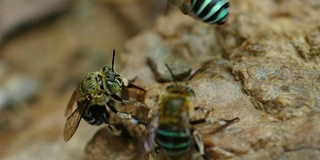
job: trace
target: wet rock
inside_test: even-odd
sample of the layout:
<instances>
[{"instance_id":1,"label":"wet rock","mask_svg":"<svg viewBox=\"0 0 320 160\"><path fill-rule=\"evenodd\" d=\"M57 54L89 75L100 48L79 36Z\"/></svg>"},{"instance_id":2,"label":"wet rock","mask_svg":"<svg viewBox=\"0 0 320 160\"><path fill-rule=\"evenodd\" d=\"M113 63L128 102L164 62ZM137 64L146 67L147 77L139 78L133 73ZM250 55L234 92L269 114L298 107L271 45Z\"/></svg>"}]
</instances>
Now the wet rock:
<instances>
[{"instance_id":1,"label":"wet rock","mask_svg":"<svg viewBox=\"0 0 320 160\"><path fill-rule=\"evenodd\" d=\"M41 0L0 0L0 22L1 20L0 27L0 46L6 37L13 34L18 31L34 23L44 19L49 18L62 12L69 8L71 0L58 0L54 1L46 0L45 1Z\"/></svg>"},{"instance_id":2,"label":"wet rock","mask_svg":"<svg viewBox=\"0 0 320 160\"><path fill-rule=\"evenodd\" d=\"M177 56L168 48L164 46L157 46L159 47L153 49L149 52L147 56L148 62L155 75L156 80L160 82L171 81L173 81L172 76L169 71L165 64L167 64L173 72L175 79L180 80L186 79L190 74L192 70L191 66L185 61L181 58Z\"/></svg>"}]
</instances>

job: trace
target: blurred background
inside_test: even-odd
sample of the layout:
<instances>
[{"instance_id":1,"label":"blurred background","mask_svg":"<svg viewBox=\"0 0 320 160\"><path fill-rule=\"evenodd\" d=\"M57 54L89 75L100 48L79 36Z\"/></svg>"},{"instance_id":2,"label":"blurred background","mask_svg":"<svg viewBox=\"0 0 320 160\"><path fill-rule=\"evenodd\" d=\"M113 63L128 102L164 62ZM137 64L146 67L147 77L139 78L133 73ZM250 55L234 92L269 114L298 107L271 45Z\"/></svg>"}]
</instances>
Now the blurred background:
<instances>
[{"instance_id":1,"label":"blurred background","mask_svg":"<svg viewBox=\"0 0 320 160\"><path fill-rule=\"evenodd\" d=\"M157 0L53 0L0 0L0 145L0 159L13 160L45 159L49 160L62 159L82 159L86 142L95 134L91 131L98 128L81 123L74 137L67 143L63 141L63 129L65 121L64 112L66 106L72 93L83 76L88 72L97 70L103 66L111 65L112 48L117 50L116 65L117 71L122 69L121 58L124 44L127 40L143 30L151 28L157 17L164 14L166 2Z\"/></svg>"},{"instance_id":2,"label":"blurred background","mask_svg":"<svg viewBox=\"0 0 320 160\"><path fill-rule=\"evenodd\" d=\"M129 80L138 75L137 84L147 88L146 104L150 107L157 107L157 100L165 85L156 85L156 73L161 73L161 67L151 70L146 61L161 65L170 61L188 64L180 67L182 72L189 66L194 71L202 66L198 75L190 81L198 96L194 104L208 110L199 114L209 113L218 118L225 119L240 117L241 122L233 125L234 129L210 136L204 141L210 154L216 159L284 159L317 159L320 154L319 126L320 82L320 25L319 18L320 0L293 0L289 1L279 0L230 0L232 8L228 22L222 26L210 26L183 15L178 9L167 14L166 0L0 0L0 160L32 160L36 159L57 160L84 159L85 146L101 127L92 126L82 121L72 139L66 143L63 139L63 130L66 119L64 113L67 104L78 83L86 73L111 65L112 50L116 49L115 69ZM90 154L99 159L109 153L102 147L118 148L114 145L105 145L101 139L92 144L102 149L100 156L94 148ZM100 138L115 141L120 147L125 145L115 139L108 139L105 132L100 132ZM159 61L159 54L167 59ZM224 150L215 150L217 146ZM204 86L211 83L212 87ZM204 126L203 131L209 129Z\"/></svg>"}]
</instances>

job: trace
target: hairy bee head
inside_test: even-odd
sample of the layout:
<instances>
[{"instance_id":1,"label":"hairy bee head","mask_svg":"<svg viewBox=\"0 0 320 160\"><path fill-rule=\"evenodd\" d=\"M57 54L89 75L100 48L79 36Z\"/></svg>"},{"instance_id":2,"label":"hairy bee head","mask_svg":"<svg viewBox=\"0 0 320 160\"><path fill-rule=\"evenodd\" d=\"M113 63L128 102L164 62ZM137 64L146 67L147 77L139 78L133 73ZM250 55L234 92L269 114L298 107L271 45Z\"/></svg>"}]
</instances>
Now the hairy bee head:
<instances>
[{"instance_id":1,"label":"hairy bee head","mask_svg":"<svg viewBox=\"0 0 320 160\"><path fill-rule=\"evenodd\" d=\"M167 87L164 94L162 96L159 107L159 112L160 117L159 122L161 124L169 124L178 123L181 119L181 117L188 116L193 114L193 103L195 95L194 91L190 88L186 86L178 84L172 84Z\"/></svg>"},{"instance_id":2,"label":"hairy bee head","mask_svg":"<svg viewBox=\"0 0 320 160\"><path fill-rule=\"evenodd\" d=\"M166 92L172 95L180 95L180 96L193 98L195 95L194 90L189 87L184 85L176 84L171 84L173 85L169 85L166 89Z\"/></svg>"},{"instance_id":3,"label":"hairy bee head","mask_svg":"<svg viewBox=\"0 0 320 160\"><path fill-rule=\"evenodd\" d=\"M112 94L114 94L118 92L122 89L122 87L128 86L129 81L125 78L123 77L119 74L113 71L112 68L106 67L102 67L100 71L102 75L103 79L103 80L105 83L108 91Z\"/></svg>"},{"instance_id":4,"label":"hairy bee head","mask_svg":"<svg viewBox=\"0 0 320 160\"><path fill-rule=\"evenodd\" d=\"M169 68L168 64L165 64L165 65L170 73L172 77L172 78L174 81L175 82L167 87L166 88L166 94L174 96L174 97L179 96L187 98L189 98L193 99L195 97L195 93L194 93L193 89L192 89L189 87L185 85L178 84L174 74L170 67Z\"/></svg>"},{"instance_id":5,"label":"hairy bee head","mask_svg":"<svg viewBox=\"0 0 320 160\"><path fill-rule=\"evenodd\" d=\"M166 87L164 95L162 97L159 107L161 118L159 122L159 123L163 124L178 123L183 115L190 116L193 114L194 107L193 103L195 96L195 92L190 87L178 83L171 69L168 65L169 64L165 64L165 65L170 73L174 82L174 83Z\"/></svg>"}]
</instances>

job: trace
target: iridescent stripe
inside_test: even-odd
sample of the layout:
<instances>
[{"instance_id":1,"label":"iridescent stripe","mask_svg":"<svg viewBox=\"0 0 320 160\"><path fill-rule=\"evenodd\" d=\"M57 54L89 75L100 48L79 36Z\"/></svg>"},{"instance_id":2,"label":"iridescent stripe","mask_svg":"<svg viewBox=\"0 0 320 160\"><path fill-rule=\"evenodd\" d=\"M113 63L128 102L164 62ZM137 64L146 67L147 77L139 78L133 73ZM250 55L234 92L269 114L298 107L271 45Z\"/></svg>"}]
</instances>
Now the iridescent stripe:
<instances>
[{"instance_id":1,"label":"iridescent stripe","mask_svg":"<svg viewBox=\"0 0 320 160\"><path fill-rule=\"evenodd\" d=\"M163 142L159 140L157 142L160 146L165 148L168 149L175 149L186 148L190 146L191 145L191 141L189 141L177 144Z\"/></svg>"},{"instance_id":2,"label":"iridescent stripe","mask_svg":"<svg viewBox=\"0 0 320 160\"><path fill-rule=\"evenodd\" d=\"M209 23L215 23L219 21L221 22L225 22L227 20L227 16L229 12L229 9L223 9L219 14L215 20L208 22Z\"/></svg>"},{"instance_id":3,"label":"iridescent stripe","mask_svg":"<svg viewBox=\"0 0 320 160\"><path fill-rule=\"evenodd\" d=\"M205 0L202 4L200 8L197 12L196 14L198 15L202 14L201 13L205 8L211 1L212 0ZM195 0L194 3L195 4L197 0ZM193 6L194 8L194 5Z\"/></svg>"},{"instance_id":4,"label":"iridescent stripe","mask_svg":"<svg viewBox=\"0 0 320 160\"><path fill-rule=\"evenodd\" d=\"M187 137L187 134L179 132L174 131L170 132L170 131L157 130L157 134L164 135L162 136L177 137Z\"/></svg>"},{"instance_id":5,"label":"iridescent stripe","mask_svg":"<svg viewBox=\"0 0 320 160\"><path fill-rule=\"evenodd\" d=\"M221 9L223 6L224 5L229 1L225 0L224 1L220 1L214 6L213 6L208 14L201 19L206 20L208 19ZM214 20L216 21L224 17L228 12L228 10L226 13L225 9L222 9L222 11L220 11L219 16L216 16L218 17Z\"/></svg>"}]
</instances>

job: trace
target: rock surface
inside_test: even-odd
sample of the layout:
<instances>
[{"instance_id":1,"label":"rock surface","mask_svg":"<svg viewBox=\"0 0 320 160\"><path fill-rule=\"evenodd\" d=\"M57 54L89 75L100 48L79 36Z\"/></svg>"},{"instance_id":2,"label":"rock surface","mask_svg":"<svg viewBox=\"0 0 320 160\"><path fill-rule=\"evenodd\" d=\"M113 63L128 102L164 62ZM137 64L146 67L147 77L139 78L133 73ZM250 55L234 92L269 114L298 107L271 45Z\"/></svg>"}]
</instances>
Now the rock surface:
<instances>
[{"instance_id":1,"label":"rock surface","mask_svg":"<svg viewBox=\"0 0 320 160\"><path fill-rule=\"evenodd\" d=\"M143 99L149 108L123 107L119 106L119 110L132 113L145 121L150 121L164 89L170 83L159 83L155 77L158 69L152 69L148 64L147 55L162 47L170 51L167 57L178 57L188 65L186 69L193 75L183 83L193 88L196 93L195 106L199 108L192 119L197 119L210 116L220 119L231 119L238 116L241 120L225 129L215 132L217 126L208 124L192 125L203 135L207 153L213 158L219 160L263 160L276 159L287 160L316 159L320 158L319 119L320 23L320 4L318 0L266 0L262 1L252 0L230 0L230 15L227 24L220 26L208 25L184 15L177 9L172 9L169 14L163 15L164 1L122 0L99 0L93 1L81 0L75 1L69 13L54 20L50 19L45 24L32 26L24 33L13 31L26 21L32 23L39 19L24 19L28 16L10 16L0 23L0 40L6 40L0 50L1 59L8 67L1 71L0 76L7 78L15 74L31 75L41 84L36 98L21 105L0 111L0 159L10 160L59 159L66 160L73 159L103 160L120 158L125 159L167 159L171 158L163 154L147 153L143 148L145 128L125 122L116 120L129 131L130 136L114 136L103 125L101 130L82 121L75 135L67 143L62 140L63 127L65 122L64 109L75 87L85 73L96 70L111 63L111 50L117 49L116 70L128 79L138 78L134 83L143 87L148 91L145 96L131 98ZM53 10L43 7L47 12L39 12L39 17L46 17L44 13L61 13L60 10ZM194 159L202 159L197 151L195 150L187 154ZM128 40L129 36L136 34L148 25L153 27ZM0 20L6 13L14 13L6 8L0 10ZM18 1L1 1L0 8L4 6ZM23 1L16 8L28 9L21 6L32 1ZM16 35L8 39L3 37L10 35L12 30ZM155 16L160 16L154 25ZM32 9L32 13L43 8ZM3 23L12 25L4 27ZM120 49L126 41L124 49Z\"/></svg>"},{"instance_id":2,"label":"rock surface","mask_svg":"<svg viewBox=\"0 0 320 160\"><path fill-rule=\"evenodd\" d=\"M173 80L171 75L168 69L165 65L166 64L169 66L172 71L174 75L174 78L178 80L182 80L188 78L192 70L191 66L186 62L182 59L174 54L166 47L156 46L158 47L154 49L149 52L147 56L148 63L153 71L155 75L155 79L159 82L171 81Z\"/></svg>"},{"instance_id":3,"label":"rock surface","mask_svg":"<svg viewBox=\"0 0 320 160\"><path fill-rule=\"evenodd\" d=\"M104 159L111 159L128 160L143 159L142 156L147 156L145 152L142 151L144 150L138 149L142 146L138 147L139 143L133 141L136 141L132 138L134 137L118 136L114 135L111 131L106 128L104 128L99 130L93 138L88 144L86 148L85 152L87 156L87 159L97 159L95 160Z\"/></svg>"},{"instance_id":4,"label":"rock surface","mask_svg":"<svg viewBox=\"0 0 320 160\"><path fill-rule=\"evenodd\" d=\"M169 15L159 18L153 30L142 33L127 43L128 65L123 70L127 73L137 73L140 69L146 72L137 76L142 77L150 76L147 78L140 78L137 83L144 85L148 91L145 97L145 102L151 111L148 118L152 118L152 111L156 109L159 98L163 93L163 89L169 84L156 84L152 76L151 68L147 70L146 55L153 52L154 47L165 47L172 51L172 55L182 55L184 61L189 63L195 73L185 83L196 91L195 106L202 108L196 111L193 119L198 119L209 115L219 119L231 119L239 116L240 121L230 126L224 130L212 133L210 131L215 130L215 126L207 124L198 125L192 127L199 129L204 137L204 142L209 156L215 159L246 160L288 159L293 160L307 159L312 160L320 157L320 127L319 123L320 71L319 59L320 35L319 2L310 0L304 1L295 0L289 1L274 1L236 0L231 2L231 13L227 24L220 26L209 26L182 14L178 11L173 11ZM152 152L148 159L168 159ZM193 151L192 159L202 159L197 152ZM132 60L140 64L132 69L129 64ZM143 140L143 136L137 138Z\"/></svg>"}]
</instances>

